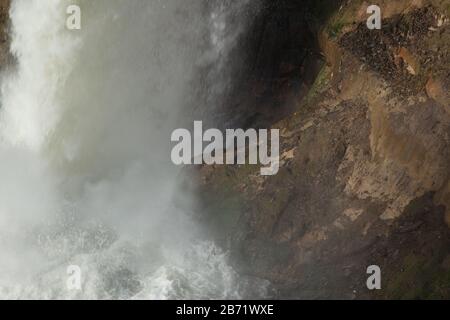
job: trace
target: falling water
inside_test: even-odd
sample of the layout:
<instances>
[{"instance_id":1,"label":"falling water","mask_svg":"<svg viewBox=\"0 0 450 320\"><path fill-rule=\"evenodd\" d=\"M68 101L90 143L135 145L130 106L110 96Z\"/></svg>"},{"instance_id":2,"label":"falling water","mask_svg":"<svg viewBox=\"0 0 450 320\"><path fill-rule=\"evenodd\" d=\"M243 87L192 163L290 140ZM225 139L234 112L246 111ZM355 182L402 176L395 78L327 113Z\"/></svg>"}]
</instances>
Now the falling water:
<instances>
[{"instance_id":1,"label":"falling water","mask_svg":"<svg viewBox=\"0 0 450 320\"><path fill-rule=\"evenodd\" d=\"M238 14L250 6L255 6L256 1L156 0L13 0L11 10L11 52L17 63L2 74L0 125L0 298L105 299L227 298L258 297L265 295L266 283L240 277L227 262L227 254L204 236L200 226L191 218L191 195L185 193L182 204L174 205L173 195L179 192L180 169L170 163L170 133L194 110L207 118L214 110L213 102L220 98L232 80L226 71L230 68L228 55L246 26L248 16ZM78 4L82 11L82 29L66 30L66 9L69 4ZM82 273L82 290L68 290L66 268L71 265L80 266ZM198 70L209 70L205 83L198 83ZM230 15L234 22L228 25Z\"/></svg>"}]
</instances>

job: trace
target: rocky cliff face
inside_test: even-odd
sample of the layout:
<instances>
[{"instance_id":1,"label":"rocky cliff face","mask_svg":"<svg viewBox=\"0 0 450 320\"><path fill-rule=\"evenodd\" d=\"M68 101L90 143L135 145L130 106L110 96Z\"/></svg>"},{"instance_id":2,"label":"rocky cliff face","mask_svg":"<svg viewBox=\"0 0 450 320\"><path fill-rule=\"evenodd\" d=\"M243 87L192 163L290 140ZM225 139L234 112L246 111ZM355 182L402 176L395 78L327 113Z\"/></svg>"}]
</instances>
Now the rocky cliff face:
<instances>
[{"instance_id":1,"label":"rocky cliff face","mask_svg":"<svg viewBox=\"0 0 450 320\"><path fill-rule=\"evenodd\" d=\"M9 21L9 15L8 13L10 5L10 0L0 0L0 66L4 66L7 64L9 56L9 39L8 35Z\"/></svg>"},{"instance_id":2,"label":"rocky cliff face","mask_svg":"<svg viewBox=\"0 0 450 320\"><path fill-rule=\"evenodd\" d=\"M292 112L279 122L274 115L272 127L281 129L281 169L277 176L260 177L258 168L250 166L206 166L199 169L201 198L199 202L206 214L203 219L220 233L230 246L237 265L244 272L271 280L284 298L450 298L450 66L450 7L447 1L380 1L383 17L383 30L369 30L366 26L368 2L355 0L346 1L330 15L309 17L308 24L314 32L324 61L312 84L305 82L302 90L293 87L287 77L282 92L291 95L284 102ZM382 269L382 291L369 291L366 287L366 268L374 263ZM292 66L291 72L300 74L304 68L301 64Z\"/></svg>"}]
</instances>

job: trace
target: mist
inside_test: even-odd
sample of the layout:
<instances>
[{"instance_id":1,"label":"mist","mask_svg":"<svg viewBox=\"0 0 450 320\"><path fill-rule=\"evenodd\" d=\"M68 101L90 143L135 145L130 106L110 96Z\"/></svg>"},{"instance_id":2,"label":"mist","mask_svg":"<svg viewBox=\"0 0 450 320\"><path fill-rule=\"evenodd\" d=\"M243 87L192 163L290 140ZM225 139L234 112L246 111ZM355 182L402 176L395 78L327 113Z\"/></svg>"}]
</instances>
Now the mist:
<instances>
[{"instance_id":1,"label":"mist","mask_svg":"<svg viewBox=\"0 0 450 320\"><path fill-rule=\"evenodd\" d=\"M226 18L238 12L236 6L247 6L248 2L211 2L199 0L180 1L112 0L74 1L82 9L82 29L71 32L65 28L66 9L73 1L14 0L11 9L11 52L17 63L3 73L1 88L0 134L0 183L0 295L9 298L163 298L240 297L245 284L227 263L226 253L203 235L202 228L192 218L192 195L179 188L181 169L170 162L171 131L198 117L213 118L216 106L232 84L232 73L220 72L232 68L227 55L238 40L246 21L228 27ZM68 291L65 285L67 265L79 265L84 274L83 291ZM175 206L173 200L175 193L184 202ZM199 70L207 74L200 78Z\"/></svg>"}]
</instances>

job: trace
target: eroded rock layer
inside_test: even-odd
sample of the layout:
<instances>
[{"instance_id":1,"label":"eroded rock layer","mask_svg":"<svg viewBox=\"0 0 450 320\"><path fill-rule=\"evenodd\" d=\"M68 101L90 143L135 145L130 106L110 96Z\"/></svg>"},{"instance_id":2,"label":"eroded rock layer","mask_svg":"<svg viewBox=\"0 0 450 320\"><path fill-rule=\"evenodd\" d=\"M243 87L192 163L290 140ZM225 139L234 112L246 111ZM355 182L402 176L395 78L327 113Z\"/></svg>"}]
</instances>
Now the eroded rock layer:
<instances>
[{"instance_id":1,"label":"eroded rock layer","mask_svg":"<svg viewBox=\"0 0 450 320\"><path fill-rule=\"evenodd\" d=\"M208 213L204 219L219 231L231 246L237 264L244 272L269 279L280 289L280 297L293 298L450 298L450 103L450 8L447 1L380 1L383 14L383 30L369 30L366 25L368 3L364 1L346 1L322 24L318 21L317 38L325 63L305 95L294 91L294 112L281 121L272 123L272 127L281 129L281 169L277 176L261 177L256 166L206 166L200 169L202 197L201 204ZM370 292L366 286L366 267L373 264L380 265L383 276L383 290Z\"/></svg>"}]
</instances>

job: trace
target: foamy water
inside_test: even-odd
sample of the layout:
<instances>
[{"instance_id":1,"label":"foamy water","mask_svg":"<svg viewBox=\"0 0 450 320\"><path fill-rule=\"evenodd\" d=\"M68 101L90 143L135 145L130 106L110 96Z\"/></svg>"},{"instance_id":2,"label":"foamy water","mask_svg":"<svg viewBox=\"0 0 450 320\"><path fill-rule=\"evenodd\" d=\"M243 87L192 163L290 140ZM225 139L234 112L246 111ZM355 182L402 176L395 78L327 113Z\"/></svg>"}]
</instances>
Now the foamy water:
<instances>
[{"instance_id":1,"label":"foamy water","mask_svg":"<svg viewBox=\"0 0 450 320\"><path fill-rule=\"evenodd\" d=\"M170 163L170 134L191 110L201 110L206 117L215 108L196 100L199 86L210 92L209 103L221 95L230 81L225 72L227 56L245 25L245 21L228 26L226 18L248 5L248 1L225 1L137 0L130 1L110 0L13 0L10 14L12 23L11 50L18 63L2 74L0 127L0 298L19 299L119 299L222 298L257 297L266 295L267 283L240 277L229 264L227 254L204 236L201 228L191 218L191 195L187 193L179 197L183 201L174 205L173 197L184 191L179 189L180 169ZM82 8L82 30L68 31L65 26L67 5L77 3ZM69 265L78 265L82 271L82 290L68 290L66 269ZM209 83L195 84L199 68L210 68Z\"/></svg>"}]
</instances>

